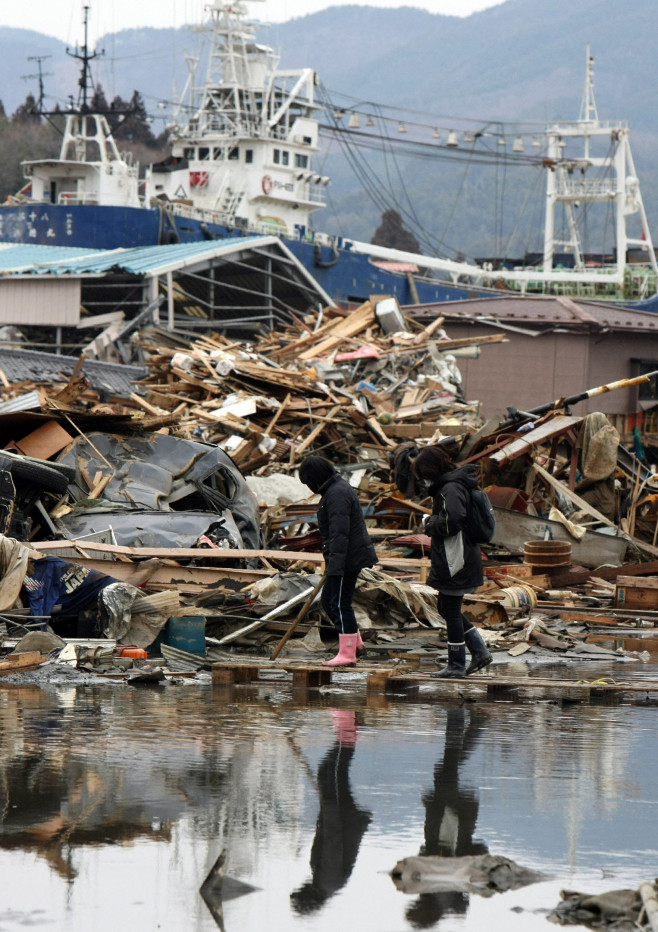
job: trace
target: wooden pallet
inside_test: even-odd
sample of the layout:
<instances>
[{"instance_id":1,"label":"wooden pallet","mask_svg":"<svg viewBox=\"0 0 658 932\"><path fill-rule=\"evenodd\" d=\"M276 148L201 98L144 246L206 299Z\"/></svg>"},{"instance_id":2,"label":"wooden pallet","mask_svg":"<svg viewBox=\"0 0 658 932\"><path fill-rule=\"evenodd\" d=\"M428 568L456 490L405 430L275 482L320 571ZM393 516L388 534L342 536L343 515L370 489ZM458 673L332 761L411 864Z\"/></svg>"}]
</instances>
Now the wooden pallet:
<instances>
[{"instance_id":1,"label":"wooden pallet","mask_svg":"<svg viewBox=\"0 0 658 932\"><path fill-rule=\"evenodd\" d=\"M212 663L212 685L226 687L279 682L289 686L291 674L293 689L311 689L331 685L333 675L338 674L365 681L367 695L379 694L411 696L417 694L421 686L433 686L433 694L448 698L494 701L517 701L548 700L564 702L599 702L616 704L622 701L646 702L653 699L658 706L658 682L638 679L633 681L617 680L611 677L578 681L548 678L539 676L501 676L489 668L488 672L455 679L441 679L412 665L391 666L360 664L353 667L330 668L317 664L301 662L282 662L256 658ZM280 674L288 674L284 679Z\"/></svg>"}]
</instances>

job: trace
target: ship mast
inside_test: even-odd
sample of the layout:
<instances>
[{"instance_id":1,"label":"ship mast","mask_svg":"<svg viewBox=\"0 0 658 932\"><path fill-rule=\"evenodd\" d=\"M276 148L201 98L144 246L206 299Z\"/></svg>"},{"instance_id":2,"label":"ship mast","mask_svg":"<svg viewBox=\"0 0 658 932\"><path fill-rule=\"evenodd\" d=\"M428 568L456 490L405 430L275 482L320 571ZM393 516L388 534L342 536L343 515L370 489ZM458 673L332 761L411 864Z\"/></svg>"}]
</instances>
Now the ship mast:
<instances>
[{"instance_id":1,"label":"ship mast","mask_svg":"<svg viewBox=\"0 0 658 932\"><path fill-rule=\"evenodd\" d=\"M618 284L623 283L629 247L640 247L648 252L648 260L654 273L658 276L658 268L630 147L628 126L624 123L603 122L599 120L594 96L593 59L587 46L585 83L579 118L575 123L556 124L548 128L546 211L543 264L543 275L553 272L555 255L558 246L573 254L575 272L585 272L586 268L575 211L583 204L612 204L616 214L615 242L616 260L611 270L610 280ZM567 226L568 238L562 241L556 238L555 210L558 204L563 205ZM639 214L641 237L630 237L627 228L627 218ZM592 155L592 143L597 140L603 141L611 150L604 158ZM581 139L583 144L583 155L574 155L569 151L569 142ZM601 170L598 177L592 177L597 168Z\"/></svg>"},{"instance_id":2,"label":"ship mast","mask_svg":"<svg viewBox=\"0 0 658 932\"><path fill-rule=\"evenodd\" d=\"M271 87L271 76L278 66L279 58L270 48L257 45L255 39L255 24L248 19L246 5L240 0L216 0L209 8L211 20L212 36L205 81L196 118L198 132L217 132L231 137L260 135L263 127L263 116Z\"/></svg>"},{"instance_id":3,"label":"ship mast","mask_svg":"<svg viewBox=\"0 0 658 932\"><path fill-rule=\"evenodd\" d=\"M94 89L93 78L90 67L91 61L100 56L104 55L104 50L89 52L88 43L88 23L89 5L85 5L83 9L84 43L79 52L77 44L74 52L71 52L67 47L66 54L82 63L81 70L81 74L78 83L79 87L77 105L78 112L87 112L89 109L88 98L90 91Z\"/></svg>"},{"instance_id":4,"label":"ship mast","mask_svg":"<svg viewBox=\"0 0 658 932\"><path fill-rule=\"evenodd\" d=\"M65 161L110 163L123 161L108 122L104 114L93 112L91 104L94 90L94 84L90 64L96 58L104 55L104 50L90 52L88 44L88 24L89 6L85 5L83 9L84 42L80 50L76 44L75 51L66 50L66 54L81 62L77 103L74 107L72 101L67 113L59 160ZM131 111L123 111L124 116Z\"/></svg>"}]
</instances>

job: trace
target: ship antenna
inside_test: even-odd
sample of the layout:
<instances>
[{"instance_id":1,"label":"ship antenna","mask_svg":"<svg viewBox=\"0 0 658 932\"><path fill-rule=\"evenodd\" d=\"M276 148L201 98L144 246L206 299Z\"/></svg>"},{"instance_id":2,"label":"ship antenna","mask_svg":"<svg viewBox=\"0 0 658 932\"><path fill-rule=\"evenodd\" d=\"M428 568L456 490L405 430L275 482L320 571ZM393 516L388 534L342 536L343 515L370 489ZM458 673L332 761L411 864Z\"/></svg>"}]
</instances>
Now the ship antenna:
<instances>
[{"instance_id":1,"label":"ship antenna","mask_svg":"<svg viewBox=\"0 0 658 932\"><path fill-rule=\"evenodd\" d=\"M83 10L84 38L84 43L79 52L77 44L74 53L67 48L66 53L72 57L82 62L78 96L78 110L84 112L89 109L88 102L88 97L91 90L94 86L90 66L90 62L97 57L104 55L104 50L99 51L89 52L88 45L88 21L89 5L84 5Z\"/></svg>"},{"instance_id":2,"label":"ship antenna","mask_svg":"<svg viewBox=\"0 0 658 932\"><path fill-rule=\"evenodd\" d=\"M52 76L52 72L43 73L42 68L42 62L52 57L51 55L45 55L43 56L28 56L27 61L37 61L38 73L36 73L20 76L25 80L38 79L39 95L36 107L36 111L39 115L43 115L44 89L44 84L43 77Z\"/></svg>"},{"instance_id":3,"label":"ship antenna","mask_svg":"<svg viewBox=\"0 0 658 932\"><path fill-rule=\"evenodd\" d=\"M598 124L598 115L594 95L594 69L593 71L594 60L590 53L590 45L586 45L586 73L585 84L579 118L579 122L585 122Z\"/></svg>"}]
</instances>

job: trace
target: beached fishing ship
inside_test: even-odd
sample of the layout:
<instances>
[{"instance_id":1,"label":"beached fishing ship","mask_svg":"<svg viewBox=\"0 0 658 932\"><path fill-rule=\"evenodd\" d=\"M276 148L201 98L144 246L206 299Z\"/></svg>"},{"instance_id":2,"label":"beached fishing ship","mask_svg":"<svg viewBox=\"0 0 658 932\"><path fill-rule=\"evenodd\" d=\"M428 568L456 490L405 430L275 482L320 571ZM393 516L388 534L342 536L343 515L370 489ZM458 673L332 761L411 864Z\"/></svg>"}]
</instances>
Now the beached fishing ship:
<instances>
[{"instance_id":1,"label":"beached fishing ship","mask_svg":"<svg viewBox=\"0 0 658 932\"><path fill-rule=\"evenodd\" d=\"M204 79L197 82L198 61L191 64L189 81L168 128L171 154L165 161L150 166L141 179L138 165L119 151L104 115L91 112L85 92L79 106L67 113L60 158L23 163L29 184L21 194L0 207L0 243L34 243L107 249L276 233L336 302L355 303L377 294L395 295L402 305L500 295L502 290L520 294L560 294L658 311L658 268L631 153L627 125L599 121L594 100L591 61L588 51L585 91L579 120L546 127L545 147L536 158L547 173L544 248L531 265L485 262L480 264L385 248L314 231L313 215L324 206L329 179L315 170L314 159L319 151L318 79L313 69L281 70L275 50L256 41L257 23L250 19L242 0L216 0L210 5ZM604 205L614 211L615 248L593 261L582 249L578 216L586 205ZM90 56L86 48L86 20L82 88L86 89ZM597 154L600 141L605 141L605 153Z\"/></svg>"}]
</instances>

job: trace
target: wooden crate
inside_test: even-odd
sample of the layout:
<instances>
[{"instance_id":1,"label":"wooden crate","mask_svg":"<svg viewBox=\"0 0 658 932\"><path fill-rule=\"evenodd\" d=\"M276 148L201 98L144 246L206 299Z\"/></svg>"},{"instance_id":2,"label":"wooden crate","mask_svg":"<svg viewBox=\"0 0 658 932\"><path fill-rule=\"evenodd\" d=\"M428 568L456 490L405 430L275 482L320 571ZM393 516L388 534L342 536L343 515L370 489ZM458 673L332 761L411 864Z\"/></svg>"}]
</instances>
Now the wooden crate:
<instances>
[{"instance_id":1,"label":"wooden crate","mask_svg":"<svg viewBox=\"0 0 658 932\"><path fill-rule=\"evenodd\" d=\"M618 576L616 581L615 594L615 606L629 609L639 609L654 610L658 609L658 577L640 577Z\"/></svg>"}]
</instances>

